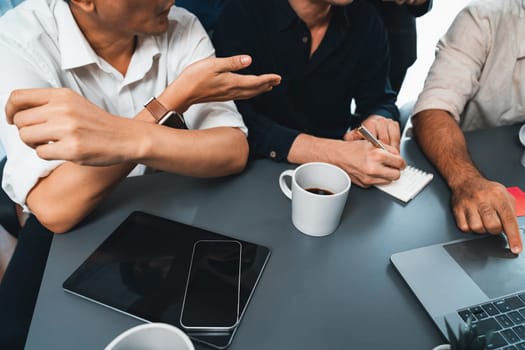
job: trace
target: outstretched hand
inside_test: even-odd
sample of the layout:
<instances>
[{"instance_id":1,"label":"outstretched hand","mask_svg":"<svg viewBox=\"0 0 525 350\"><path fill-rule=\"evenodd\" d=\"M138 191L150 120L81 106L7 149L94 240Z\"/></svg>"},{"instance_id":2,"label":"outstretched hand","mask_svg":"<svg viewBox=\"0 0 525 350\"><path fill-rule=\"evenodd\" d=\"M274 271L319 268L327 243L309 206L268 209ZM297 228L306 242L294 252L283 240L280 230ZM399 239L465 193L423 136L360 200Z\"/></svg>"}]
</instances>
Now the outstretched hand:
<instances>
[{"instance_id":1,"label":"outstretched hand","mask_svg":"<svg viewBox=\"0 0 525 350\"><path fill-rule=\"evenodd\" d=\"M215 101L222 101L248 99L257 95L271 90L276 86L280 84L281 78L278 74L248 75L237 74L233 72L247 68L252 62L251 56L246 55L240 55L224 58L218 58L212 57L198 61L186 67L178 78L167 89L168 94L171 87L175 90L180 91L173 91L174 95L181 92L179 87L183 87L187 96L186 103L177 109L181 112L187 109L191 104Z\"/></svg>"}]
</instances>

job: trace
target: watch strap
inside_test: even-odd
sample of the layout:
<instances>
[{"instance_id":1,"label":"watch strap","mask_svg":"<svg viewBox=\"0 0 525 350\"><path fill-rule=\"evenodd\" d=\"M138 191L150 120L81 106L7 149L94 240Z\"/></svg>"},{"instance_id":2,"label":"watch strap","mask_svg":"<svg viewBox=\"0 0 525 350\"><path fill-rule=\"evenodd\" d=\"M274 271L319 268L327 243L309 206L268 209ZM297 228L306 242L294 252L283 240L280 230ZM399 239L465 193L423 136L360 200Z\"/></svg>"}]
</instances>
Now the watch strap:
<instances>
[{"instance_id":1,"label":"watch strap","mask_svg":"<svg viewBox=\"0 0 525 350\"><path fill-rule=\"evenodd\" d=\"M155 120L157 124L158 123L159 123L169 111L169 110L164 107L155 97L151 97L144 105L144 106L149 112Z\"/></svg>"},{"instance_id":2,"label":"watch strap","mask_svg":"<svg viewBox=\"0 0 525 350\"><path fill-rule=\"evenodd\" d=\"M155 120L156 123L170 127L180 129L187 129L183 115L174 111L166 109L155 97L151 97L144 105L144 106L149 112Z\"/></svg>"}]
</instances>

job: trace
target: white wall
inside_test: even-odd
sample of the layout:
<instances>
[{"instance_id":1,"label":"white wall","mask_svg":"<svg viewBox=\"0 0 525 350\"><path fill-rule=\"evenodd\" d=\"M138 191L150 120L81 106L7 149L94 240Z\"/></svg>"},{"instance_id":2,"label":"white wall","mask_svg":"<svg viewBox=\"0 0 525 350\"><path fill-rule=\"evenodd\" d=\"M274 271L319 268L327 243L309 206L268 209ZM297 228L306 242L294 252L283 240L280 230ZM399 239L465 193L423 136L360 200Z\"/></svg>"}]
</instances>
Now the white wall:
<instances>
[{"instance_id":1,"label":"white wall","mask_svg":"<svg viewBox=\"0 0 525 350\"><path fill-rule=\"evenodd\" d=\"M417 19L418 41L418 59L408 71L402 88L398 97L398 106L402 106L406 102L417 99L418 94L422 89L425 78L434 58L435 46L438 40L446 31L459 11L470 1L468 0L434 0L433 7L431 11L424 16Z\"/></svg>"}]
</instances>

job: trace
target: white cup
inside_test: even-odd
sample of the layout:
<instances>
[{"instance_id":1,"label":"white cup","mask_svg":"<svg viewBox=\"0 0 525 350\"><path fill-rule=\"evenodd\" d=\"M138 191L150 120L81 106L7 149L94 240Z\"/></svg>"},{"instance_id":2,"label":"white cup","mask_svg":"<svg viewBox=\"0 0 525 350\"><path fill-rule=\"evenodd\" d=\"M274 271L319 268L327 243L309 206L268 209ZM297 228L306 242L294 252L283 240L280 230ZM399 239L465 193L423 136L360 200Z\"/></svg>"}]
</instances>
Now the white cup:
<instances>
[{"instance_id":1,"label":"white cup","mask_svg":"<svg viewBox=\"0 0 525 350\"><path fill-rule=\"evenodd\" d=\"M133 327L120 334L104 348L107 350L190 350L194 350L194 346L186 334L182 331L174 326L162 323L149 323Z\"/></svg>"},{"instance_id":2,"label":"white cup","mask_svg":"<svg viewBox=\"0 0 525 350\"><path fill-rule=\"evenodd\" d=\"M282 191L286 196L292 200L292 221L295 227L300 231L308 235L315 236L325 236L335 231L339 224L351 185L351 181L347 173L338 167L331 164L318 162L306 163L298 167L294 170L287 170L282 173L279 178L279 183ZM312 189L320 189L331 192L331 194L316 194L311 192ZM284 178L291 177L291 190Z\"/></svg>"},{"instance_id":3,"label":"white cup","mask_svg":"<svg viewBox=\"0 0 525 350\"><path fill-rule=\"evenodd\" d=\"M525 146L525 124L523 125L522 125L519 131L519 139L522 145ZM521 157L521 165L525 167L525 150L524 150Z\"/></svg>"}]
</instances>

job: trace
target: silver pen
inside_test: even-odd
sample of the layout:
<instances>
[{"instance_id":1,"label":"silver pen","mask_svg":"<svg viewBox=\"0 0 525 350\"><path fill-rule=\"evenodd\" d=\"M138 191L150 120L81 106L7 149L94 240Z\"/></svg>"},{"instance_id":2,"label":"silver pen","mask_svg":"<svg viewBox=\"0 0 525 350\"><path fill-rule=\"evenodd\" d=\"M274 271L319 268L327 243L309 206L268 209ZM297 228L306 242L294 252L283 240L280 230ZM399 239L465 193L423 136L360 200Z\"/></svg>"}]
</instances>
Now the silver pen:
<instances>
[{"instance_id":1,"label":"silver pen","mask_svg":"<svg viewBox=\"0 0 525 350\"><path fill-rule=\"evenodd\" d=\"M361 125L357 130L362 137L370 142L376 147L381 149L386 150L386 147L369 131L365 126Z\"/></svg>"}]
</instances>

